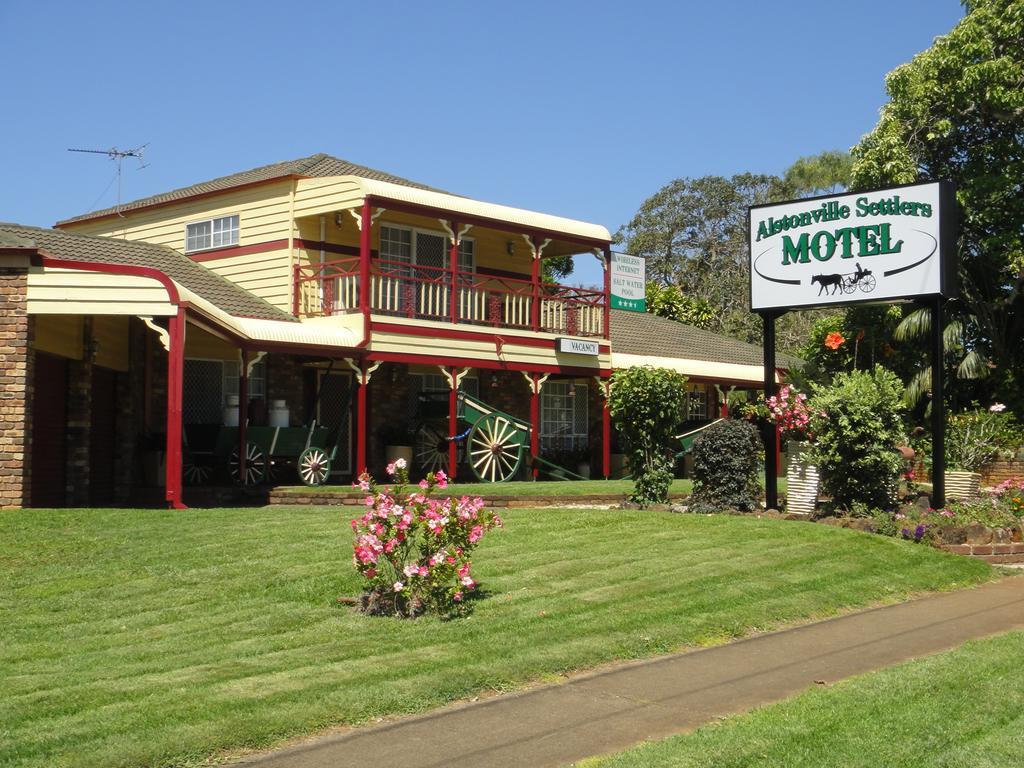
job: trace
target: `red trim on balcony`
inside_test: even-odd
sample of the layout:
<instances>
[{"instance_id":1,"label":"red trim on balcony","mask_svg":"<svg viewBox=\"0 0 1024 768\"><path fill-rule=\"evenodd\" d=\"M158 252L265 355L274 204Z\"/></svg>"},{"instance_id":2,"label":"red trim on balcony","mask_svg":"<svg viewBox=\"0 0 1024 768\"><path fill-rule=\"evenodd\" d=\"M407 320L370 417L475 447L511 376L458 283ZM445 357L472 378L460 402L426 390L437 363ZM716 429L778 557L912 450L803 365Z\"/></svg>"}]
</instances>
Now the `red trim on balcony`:
<instances>
[{"instance_id":1,"label":"red trim on balcony","mask_svg":"<svg viewBox=\"0 0 1024 768\"><path fill-rule=\"evenodd\" d=\"M611 374L611 370L568 366L559 366L482 360L471 357L467 358L384 352L372 352L366 356L368 360L375 361L431 365L492 370L521 371L558 374L582 377L598 375L605 378Z\"/></svg>"},{"instance_id":2,"label":"red trim on balcony","mask_svg":"<svg viewBox=\"0 0 1024 768\"><path fill-rule=\"evenodd\" d=\"M552 339L540 338L529 336L521 336L505 333L496 334L492 332L477 332L413 325L396 324L376 321L371 324L372 330L396 333L406 335L423 336L437 338L447 338L471 341L487 342L496 344L500 342L504 346L524 346L544 348L554 348L556 342ZM610 345L598 343L599 352L607 354L610 350Z\"/></svg>"}]
</instances>

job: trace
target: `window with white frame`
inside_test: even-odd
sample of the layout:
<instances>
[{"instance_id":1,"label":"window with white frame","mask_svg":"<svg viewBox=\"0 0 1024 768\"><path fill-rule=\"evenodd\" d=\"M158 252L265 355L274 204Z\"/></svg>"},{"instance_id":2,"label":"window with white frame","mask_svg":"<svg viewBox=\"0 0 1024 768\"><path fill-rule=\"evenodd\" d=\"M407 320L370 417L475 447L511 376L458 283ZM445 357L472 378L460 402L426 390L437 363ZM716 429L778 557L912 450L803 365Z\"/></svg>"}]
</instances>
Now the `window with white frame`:
<instances>
[{"instance_id":1,"label":"window with white frame","mask_svg":"<svg viewBox=\"0 0 1024 768\"><path fill-rule=\"evenodd\" d=\"M186 225L186 252L196 251L237 245L239 241L239 215L234 215L193 222Z\"/></svg>"},{"instance_id":2,"label":"window with white frame","mask_svg":"<svg viewBox=\"0 0 1024 768\"><path fill-rule=\"evenodd\" d=\"M540 440L542 452L571 451L586 449L588 442L588 390L585 384L563 381L549 382L542 387L540 400L541 420Z\"/></svg>"},{"instance_id":3,"label":"window with white frame","mask_svg":"<svg viewBox=\"0 0 1024 768\"><path fill-rule=\"evenodd\" d=\"M703 384L687 385L688 392L686 420L706 420L708 417L708 400L706 388Z\"/></svg>"},{"instance_id":4,"label":"window with white frame","mask_svg":"<svg viewBox=\"0 0 1024 768\"><path fill-rule=\"evenodd\" d=\"M440 233L391 225L381 225L379 251L381 259L394 262L427 267L449 268L450 248L448 237ZM460 272L474 272L475 247L473 238L462 238L459 245L458 266Z\"/></svg>"}]
</instances>

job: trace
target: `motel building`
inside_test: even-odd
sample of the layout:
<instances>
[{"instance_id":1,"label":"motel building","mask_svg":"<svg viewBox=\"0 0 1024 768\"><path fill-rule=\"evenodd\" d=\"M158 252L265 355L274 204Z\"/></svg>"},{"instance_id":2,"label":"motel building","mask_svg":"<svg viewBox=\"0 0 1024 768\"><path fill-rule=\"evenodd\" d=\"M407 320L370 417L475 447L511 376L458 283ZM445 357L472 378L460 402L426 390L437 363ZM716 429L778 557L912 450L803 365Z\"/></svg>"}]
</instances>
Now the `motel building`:
<instances>
[{"instance_id":1,"label":"motel building","mask_svg":"<svg viewBox=\"0 0 1024 768\"><path fill-rule=\"evenodd\" d=\"M192 485L347 483L363 468L380 477L388 460L410 447L413 475L441 467L461 481L563 476L609 477L619 471L606 402L612 370L646 364L673 368L689 376L688 424L701 424L722 414L729 389L757 389L762 383L762 349L644 313L611 309L611 237L603 226L458 196L320 153L239 173L61 221L52 229L0 223L0 507L92 506L155 503L184 507ZM583 253L605 265L604 287L594 290L552 284L543 279L545 259Z\"/></svg>"}]
</instances>

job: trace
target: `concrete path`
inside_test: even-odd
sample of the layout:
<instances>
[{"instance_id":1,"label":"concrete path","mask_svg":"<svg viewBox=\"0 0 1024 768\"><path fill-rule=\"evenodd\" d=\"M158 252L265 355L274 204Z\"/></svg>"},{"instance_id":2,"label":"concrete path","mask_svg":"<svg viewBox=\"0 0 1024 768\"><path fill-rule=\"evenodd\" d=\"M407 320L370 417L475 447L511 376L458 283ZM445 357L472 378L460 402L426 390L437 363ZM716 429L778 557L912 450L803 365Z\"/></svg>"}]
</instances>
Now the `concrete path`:
<instances>
[{"instance_id":1,"label":"concrete path","mask_svg":"<svg viewBox=\"0 0 1024 768\"><path fill-rule=\"evenodd\" d=\"M879 608L710 648L621 666L609 671L580 676L568 682L478 702L451 706L431 713L375 727L362 728L242 761L259 768L342 768L350 766L384 765L393 768L565 766L581 758L620 750L643 740L656 739L694 728L713 719L786 698L822 681L826 683L954 647L968 640L1024 627L1024 577L1013 577L980 587Z\"/></svg>"}]
</instances>

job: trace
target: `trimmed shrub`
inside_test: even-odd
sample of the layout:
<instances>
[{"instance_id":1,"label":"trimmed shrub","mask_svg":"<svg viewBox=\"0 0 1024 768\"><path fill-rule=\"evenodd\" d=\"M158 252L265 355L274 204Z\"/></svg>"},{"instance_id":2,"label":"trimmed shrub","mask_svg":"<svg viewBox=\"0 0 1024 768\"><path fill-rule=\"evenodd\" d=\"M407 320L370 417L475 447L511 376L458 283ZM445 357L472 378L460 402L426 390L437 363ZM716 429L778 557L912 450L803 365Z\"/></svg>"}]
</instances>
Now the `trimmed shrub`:
<instances>
[{"instance_id":1,"label":"trimmed shrub","mask_svg":"<svg viewBox=\"0 0 1024 768\"><path fill-rule=\"evenodd\" d=\"M686 395L686 377L674 371L650 366L641 366L617 371L613 374L609 410L617 432L628 456L629 464L636 484L630 499L641 506L667 502L672 476L673 437L679 424Z\"/></svg>"},{"instance_id":2,"label":"trimmed shrub","mask_svg":"<svg viewBox=\"0 0 1024 768\"><path fill-rule=\"evenodd\" d=\"M763 455L762 442L756 428L747 421L725 420L709 426L695 441L693 448L693 464L694 484L690 507L691 511L702 513L733 509L741 511L752 511L760 505L761 490L758 479Z\"/></svg>"},{"instance_id":3,"label":"trimmed shrub","mask_svg":"<svg viewBox=\"0 0 1024 768\"><path fill-rule=\"evenodd\" d=\"M860 507L889 510L895 506L899 480L904 463L896 447L905 440L901 413L903 409L903 385L894 373L876 365L873 371L854 371L837 375L830 384L815 384L812 404L815 414L812 421L812 430L815 436L813 459L820 469L822 492L832 498L834 507L845 511Z\"/></svg>"}]
</instances>

